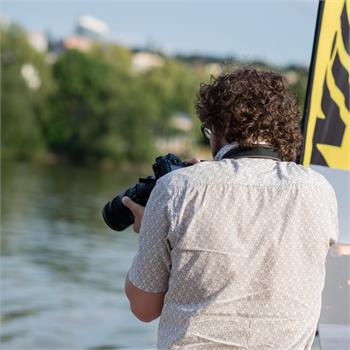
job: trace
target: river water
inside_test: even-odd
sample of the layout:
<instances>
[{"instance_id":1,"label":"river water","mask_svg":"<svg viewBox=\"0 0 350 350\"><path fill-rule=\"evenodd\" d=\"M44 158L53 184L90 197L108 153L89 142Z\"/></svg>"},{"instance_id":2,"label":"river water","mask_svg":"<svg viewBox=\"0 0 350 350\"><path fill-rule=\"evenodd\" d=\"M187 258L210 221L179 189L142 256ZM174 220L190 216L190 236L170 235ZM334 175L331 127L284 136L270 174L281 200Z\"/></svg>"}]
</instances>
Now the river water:
<instances>
[{"instance_id":1,"label":"river water","mask_svg":"<svg viewBox=\"0 0 350 350\"><path fill-rule=\"evenodd\" d=\"M139 348L155 346L156 340L157 321L145 324L137 320L130 312L128 302L123 291L125 274L130 265L137 246L137 236L131 229L121 232L114 232L105 225L100 215L102 206L117 193L135 183L139 174L129 175L59 165L49 166L20 163L5 163L2 167L2 291L2 348L26 350L73 349L115 349L129 347Z\"/></svg>"},{"instance_id":2,"label":"river water","mask_svg":"<svg viewBox=\"0 0 350 350\"><path fill-rule=\"evenodd\" d=\"M100 213L104 204L116 194L134 184L142 174L126 174L60 165L37 165L25 163L4 162L2 166L2 274L1 278L2 350L71 350L86 349L93 350L129 348L140 349L155 347L156 343L158 322L142 323L131 314L123 289L125 276L136 250L138 236L129 228L122 232L114 232L105 225ZM324 295L328 312L323 317L326 324L341 319L339 315L343 312L346 295L348 273L344 266L346 260L340 268L336 266L329 276L336 279L326 283L334 288ZM344 238L348 242L348 225L342 226L342 230L347 232ZM340 198L340 204L348 206L347 200ZM337 294L337 309L332 305ZM341 323L347 323L346 311Z\"/></svg>"}]
</instances>

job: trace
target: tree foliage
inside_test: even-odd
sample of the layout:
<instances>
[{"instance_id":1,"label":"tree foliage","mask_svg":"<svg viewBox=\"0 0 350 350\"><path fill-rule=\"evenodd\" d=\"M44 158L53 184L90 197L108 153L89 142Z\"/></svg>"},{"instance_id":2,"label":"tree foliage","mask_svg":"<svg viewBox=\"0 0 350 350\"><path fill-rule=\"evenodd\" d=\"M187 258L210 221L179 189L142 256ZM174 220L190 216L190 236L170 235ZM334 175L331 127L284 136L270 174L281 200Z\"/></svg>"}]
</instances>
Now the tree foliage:
<instances>
[{"instance_id":1,"label":"tree foliage","mask_svg":"<svg viewBox=\"0 0 350 350\"><path fill-rule=\"evenodd\" d=\"M47 97L51 92L53 88L53 82L50 75L50 67L46 64L44 56L35 51L28 43L24 32L17 25L12 25L5 31L1 29L1 108L2 126L1 130L2 142L2 152L4 155L13 156L21 158L31 158L41 152L45 149L45 139L41 128L42 122L48 115ZM24 74L25 68L37 76L36 88L30 88Z\"/></svg>"},{"instance_id":2,"label":"tree foliage","mask_svg":"<svg viewBox=\"0 0 350 350\"><path fill-rule=\"evenodd\" d=\"M95 43L89 52L82 52L74 50L63 51L53 64L46 53L39 53L30 46L25 33L17 26L13 25L8 28L1 28L1 72L2 155L8 157L33 158L43 154L50 153L62 158L81 163L104 161L120 164L127 161L138 162L151 162L157 154L156 139L175 136L182 132L171 123L173 114L183 113L192 118L194 127L187 135L197 144L208 143L201 134L199 120L195 117L194 104L196 93L201 82L208 81L209 75L203 62L174 59L162 56L163 65L141 72L133 70L131 51L118 45L105 43ZM292 87L302 106L305 93L306 72L297 71L301 77Z\"/></svg>"}]
</instances>

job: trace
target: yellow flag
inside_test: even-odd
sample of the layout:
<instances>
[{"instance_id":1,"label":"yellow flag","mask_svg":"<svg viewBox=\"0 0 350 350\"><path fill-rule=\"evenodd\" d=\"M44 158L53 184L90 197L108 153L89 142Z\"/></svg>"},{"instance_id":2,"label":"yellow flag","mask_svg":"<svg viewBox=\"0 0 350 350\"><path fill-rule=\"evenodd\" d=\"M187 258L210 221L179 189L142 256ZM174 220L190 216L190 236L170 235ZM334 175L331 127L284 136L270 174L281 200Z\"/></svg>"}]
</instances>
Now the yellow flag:
<instances>
[{"instance_id":1,"label":"yellow flag","mask_svg":"<svg viewBox=\"0 0 350 350\"><path fill-rule=\"evenodd\" d=\"M301 163L305 166L312 164L322 165L336 169L350 170L350 110L349 106L350 84L350 31L349 27L350 11L350 0L326 0L320 1L317 20L311 65L310 69L303 124L304 142L301 157Z\"/></svg>"}]
</instances>

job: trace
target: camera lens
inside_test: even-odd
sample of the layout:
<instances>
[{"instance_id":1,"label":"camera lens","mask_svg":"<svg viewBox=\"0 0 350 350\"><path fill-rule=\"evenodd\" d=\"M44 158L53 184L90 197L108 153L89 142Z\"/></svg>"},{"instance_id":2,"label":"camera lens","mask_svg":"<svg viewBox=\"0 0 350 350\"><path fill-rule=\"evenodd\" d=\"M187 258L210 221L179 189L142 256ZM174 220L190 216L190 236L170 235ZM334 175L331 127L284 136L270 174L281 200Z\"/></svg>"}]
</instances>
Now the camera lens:
<instances>
[{"instance_id":1,"label":"camera lens","mask_svg":"<svg viewBox=\"0 0 350 350\"><path fill-rule=\"evenodd\" d=\"M118 231L122 231L127 227L134 223L134 217L130 210L122 204L121 199L125 194L114 197L114 199L106 204L103 209L102 212L103 217L107 225L112 229Z\"/></svg>"}]
</instances>

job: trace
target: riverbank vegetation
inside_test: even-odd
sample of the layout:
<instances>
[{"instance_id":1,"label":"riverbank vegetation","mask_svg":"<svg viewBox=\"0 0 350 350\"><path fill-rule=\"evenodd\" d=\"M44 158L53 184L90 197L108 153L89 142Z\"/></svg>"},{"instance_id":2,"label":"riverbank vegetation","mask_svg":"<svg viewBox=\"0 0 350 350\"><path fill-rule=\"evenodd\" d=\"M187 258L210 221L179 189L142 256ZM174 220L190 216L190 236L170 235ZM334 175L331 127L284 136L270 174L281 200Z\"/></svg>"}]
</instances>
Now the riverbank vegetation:
<instances>
[{"instance_id":1,"label":"riverbank vegetation","mask_svg":"<svg viewBox=\"0 0 350 350\"><path fill-rule=\"evenodd\" d=\"M222 71L242 64L232 59L221 60L210 57L184 56L169 57L161 53L147 53L157 64L150 65L147 69L136 66L141 53L112 43L95 42L88 50L65 49L58 52L52 51L40 52L31 46L24 31L16 24L1 29L1 73L2 158L33 160L58 161L63 160L81 164L93 164L116 165L132 163L151 163L155 156L172 150L184 157L193 155L198 146L207 144L200 133L199 122L195 115L193 102L200 83L209 80L211 74L218 74ZM302 107L306 89L307 71L302 67L291 67L277 68L284 72ZM278 70L257 61L256 66Z\"/></svg>"}]
</instances>

